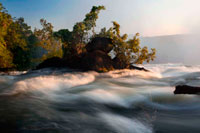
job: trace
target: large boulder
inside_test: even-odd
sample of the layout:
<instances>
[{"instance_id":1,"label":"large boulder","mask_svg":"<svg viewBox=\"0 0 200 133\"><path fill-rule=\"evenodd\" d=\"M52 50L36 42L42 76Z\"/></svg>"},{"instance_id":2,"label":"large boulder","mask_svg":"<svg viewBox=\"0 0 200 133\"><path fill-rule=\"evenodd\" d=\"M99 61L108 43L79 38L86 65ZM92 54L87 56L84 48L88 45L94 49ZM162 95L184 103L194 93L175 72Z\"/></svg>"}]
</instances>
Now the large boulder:
<instances>
[{"instance_id":1,"label":"large boulder","mask_svg":"<svg viewBox=\"0 0 200 133\"><path fill-rule=\"evenodd\" d=\"M112 64L113 64L112 60L110 56L108 56L108 54L100 50L98 50L88 53L85 55L83 57L80 66L81 64L82 69L87 70L92 70L100 72L104 72L109 71L114 69Z\"/></svg>"},{"instance_id":2,"label":"large boulder","mask_svg":"<svg viewBox=\"0 0 200 133\"><path fill-rule=\"evenodd\" d=\"M92 41L87 44L86 47L87 52L91 52L93 51L100 50L106 53L109 53L113 48L113 46L112 39L103 37L97 37L93 39L92 40Z\"/></svg>"},{"instance_id":3,"label":"large boulder","mask_svg":"<svg viewBox=\"0 0 200 133\"><path fill-rule=\"evenodd\" d=\"M58 68L56 67L63 67L64 65L64 63L62 59L58 57L53 57L45 60L36 67L36 69L40 69L45 68L54 67Z\"/></svg>"},{"instance_id":4,"label":"large boulder","mask_svg":"<svg viewBox=\"0 0 200 133\"><path fill-rule=\"evenodd\" d=\"M116 57L111 61L113 61L113 65L115 69L129 69L130 65L130 63L127 63L121 60L119 59L121 58Z\"/></svg>"},{"instance_id":5,"label":"large boulder","mask_svg":"<svg viewBox=\"0 0 200 133\"><path fill-rule=\"evenodd\" d=\"M85 49L85 44L80 44L82 43L75 45L73 45L71 50L71 54L75 56L78 56L86 52Z\"/></svg>"}]
</instances>

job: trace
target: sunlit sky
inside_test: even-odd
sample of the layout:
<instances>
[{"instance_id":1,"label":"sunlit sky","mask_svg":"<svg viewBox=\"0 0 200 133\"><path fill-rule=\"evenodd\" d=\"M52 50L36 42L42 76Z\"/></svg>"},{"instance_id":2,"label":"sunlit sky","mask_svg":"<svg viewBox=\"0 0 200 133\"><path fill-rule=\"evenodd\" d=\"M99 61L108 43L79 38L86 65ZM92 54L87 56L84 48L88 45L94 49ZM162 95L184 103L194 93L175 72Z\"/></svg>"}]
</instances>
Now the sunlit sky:
<instances>
[{"instance_id":1,"label":"sunlit sky","mask_svg":"<svg viewBox=\"0 0 200 133\"><path fill-rule=\"evenodd\" d=\"M54 30L58 30L64 28L72 29L75 22L81 21L86 13L88 13L93 5L103 5L106 7L106 11L101 12L99 19L97 23L97 30L104 26L109 27L111 26L111 21L117 21L121 26L122 33L134 34L138 32L143 36L156 36L161 35L182 34L195 33L200 31L200 0L0 0L9 12L11 14L16 17L24 17L26 22L33 27L40 27L39 22L40 18L45 18L54 25Z\"/></svg>"}]
</instances>

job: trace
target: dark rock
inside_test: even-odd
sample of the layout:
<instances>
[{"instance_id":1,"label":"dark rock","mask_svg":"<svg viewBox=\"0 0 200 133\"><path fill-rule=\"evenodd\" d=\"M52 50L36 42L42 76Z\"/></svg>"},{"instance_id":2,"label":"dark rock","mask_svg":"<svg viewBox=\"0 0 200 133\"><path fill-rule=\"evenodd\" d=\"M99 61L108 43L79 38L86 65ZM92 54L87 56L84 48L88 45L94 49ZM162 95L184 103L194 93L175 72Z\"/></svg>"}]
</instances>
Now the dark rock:
<instances>
[{"instance_id":1,"label":"dark rock","mask_svg":"<svg viewBox=\"0 0 200 133\"><path fill-rule=\"evenodd\" d=\"M148 72L150 71L148 70L143 67L137 67L132 65L131 64L130 69L138 70Z\"/></svg>"},{"instance_id":2,"label":"dark rock","mask_svg":"<svg viewBox=\"0 0 200 133\"><path fill-rule=\"evenodd\" d=\"M119 59L116 57L113 59L113 65L115 69L127 69L138 70L148 72L150 71L144 68L145 67L141 67L133 66L133 65L129 63L123 62Z\"/></svg>"},{"instance_id":3,"label":"dark rock","mask_svg":"<svg viewBox=\"0 0 200 133\"><path fill-rule=\"evenodd\" d=\"M13 68L0 68L0 72L9 73L11 71L17 70Z\"/></svg>"},{"instance_id":4,"label":"dark rock","mask_svg":"<svg viewBox=\"0 0 200 133\"><path fill-rule=\"evenodd\" d=\"M200 94L200 87L194 87L186 85L179 85L177 86L176 87L176 88L174 92L174 94Z\"/></svg>"},{"instance_id":5,"label":"dark rock","mask_svg":"<svg viewBox=\"0 0 200 133\"><path fill-rule=\"evenodd\" d=\"M117 57L116 57L111 61L113 61L113 65L115 69L129 69L130 67L130 63L127 63L122 61Z\"/></svg>"},{"instance_id":6,"label":"dark rock","mask_svg":"<svg viewBox=\"0 0 200 133\"><path fill-rule=\"evenodd\" d=\"M91 52L93 51L100 50L106 53L109 53L113 48L113 46L112 39L103 37L97 37L93 39L92 40L92 41L86 45L86 48L87 52Z\"/></svg>"},{"instance_id":7,"label":"dark rock","mask_svg":"<svg viewBox=\"0 0 200 133\"><path fill-rule=\"evenodd\" d=\"M82 54L83 53L85 53L85 44L80 44L76 45L73 45L71 50L71 54L75 56L78 56Z\"/></svg>"},{"instance_id":8,"label":"dark rock","mask_svg":"<svg viewBox=\"0 0 200 133\"><path fill-rule=\"evenodd\" d=\"M68 67L72 69L81 69L81 59L83 58L78 55L73 55L75 56L70 56L72 57L68 58L63 59L63 61L64 67Z\"/></svg>"},{"instance_id":9,"label":"dark rock","mask_svg":"<svg viewBox=\"0 0 200 133\"><path fill-rule=\"evenodd\" d=\"M108 56L108 54L100 50L97 50L86 54L82 59L81 63L81 67L85 70L92 70L100 72L104 72L109 71L114 69L112 64L113 64L112 60L110 56Z\"/></svg>"},{"instance_id":10,"label":"dark rock","mask_svg":"<svg viewBox=\"0 0 200 133\"><path fill-rule=\"evenodd\" d=\"M53 57L51 58L50 58L44 61L37 66L36 69L39 69L51 67L64 67L64 63L62 59L58 57Z\"/></svg>"}]
</instances>

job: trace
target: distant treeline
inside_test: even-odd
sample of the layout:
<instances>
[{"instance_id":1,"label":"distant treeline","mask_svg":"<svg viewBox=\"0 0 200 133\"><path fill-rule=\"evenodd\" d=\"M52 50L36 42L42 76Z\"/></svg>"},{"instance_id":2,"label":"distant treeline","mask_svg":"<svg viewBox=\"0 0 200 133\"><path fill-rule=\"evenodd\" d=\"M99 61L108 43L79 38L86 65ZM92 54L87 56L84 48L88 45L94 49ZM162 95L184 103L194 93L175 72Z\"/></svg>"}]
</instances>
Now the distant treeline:
<instances>
[{"instance_id":1,"label":"distant treeline","mask_svg":"<svg viewBox=\"0 0 200 133\"><path fill-rule=\"evenodd\" d=\"M99 37L104 37L112 39L113 43L113 47L112 54L120 59L120 63L129 63L142 64L144 61L149 62L155 58L155 49L151 49L151 52L149 52L147 47L140 48L140 41L138 37L139 36L138 32L133 38L134 39L127 40L127 34L121 35L120 30L120 26L117 22L113 22L113 26L107 30L106 28L102 28L100 32L96 33L94 29L95 29L96 25L96 21L101 10L105 10L105 6L93 6L90 12L86 15L84 20L75 24L72 31L66 29L62 29L56 32L53 31L53 27L51 23L48 23L45 19L41 19L40 22L42 26L42 29L35 29L32 31L30 26L24 22L24 18L13 18L6 10L0 2L0 69L11 68L17 70L25 70L33 68L39 63L49 58L56 57L65 58L69 60L74 56L82 53L86 51L85 47L92 38Z\"/></svg>"}]
</instances>

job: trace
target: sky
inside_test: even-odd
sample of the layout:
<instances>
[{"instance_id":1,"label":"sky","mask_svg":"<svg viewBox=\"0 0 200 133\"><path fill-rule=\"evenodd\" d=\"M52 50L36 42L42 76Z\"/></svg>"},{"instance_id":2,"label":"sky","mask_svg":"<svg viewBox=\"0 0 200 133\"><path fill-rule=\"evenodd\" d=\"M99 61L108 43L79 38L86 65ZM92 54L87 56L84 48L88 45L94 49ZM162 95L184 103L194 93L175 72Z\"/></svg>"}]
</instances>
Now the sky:
<instances>
[{"instance_id":1,"label":"sky","mask_svg":"<svg viewBox=\"0 0 200 133\"><path fill-rule=\"evenodd\" d=\"M83 21L85 14L89 12L93 5L104 5L106 8L106 10L101 12L99 16L99 20L97 22L97 30L99 30L103 27L108 27L112 26L112 21L117 21L121 26L121 32L126 33L130 35L134 34L138 32L143 36L159 36L163 35L184 34L199 33L200 29L200 0L0 0L0 1L12 16L17 17L24 17L26 21L30 26L40 28L39 19L44 18L49 22L51 22L54 26L54 30L65 29L71 29L76 22Z\"/></svg>"}]
</instances>

